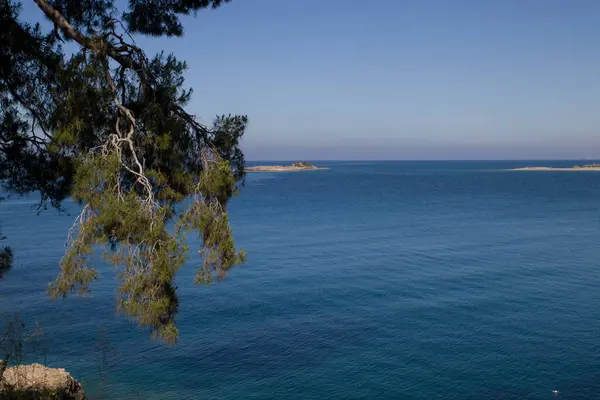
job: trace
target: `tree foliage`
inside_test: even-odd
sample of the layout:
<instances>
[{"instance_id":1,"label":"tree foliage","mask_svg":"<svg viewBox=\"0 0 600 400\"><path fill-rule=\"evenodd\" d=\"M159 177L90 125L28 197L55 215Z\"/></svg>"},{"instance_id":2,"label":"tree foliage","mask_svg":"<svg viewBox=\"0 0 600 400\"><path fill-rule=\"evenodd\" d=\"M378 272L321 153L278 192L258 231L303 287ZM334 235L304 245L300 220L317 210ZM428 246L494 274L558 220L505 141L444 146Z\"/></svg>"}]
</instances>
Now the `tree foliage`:
<instances>
[{"instance_id":1,"label":"tree foliage","mask_svg":"<svg viewBox=\"0 0 600 400\"><path fill-rule=\"evenodd\" d=\"M13 253L11 248L7 246L2 249L0 249L0 278L1 280L4 274L11 266L13 257Z\"/></svg>"},{"instance_id":2,"label":"tree foliage","mask_svg":"<svg viewBox=\"0 0 600 400\"><path fill-rule=\"evenodd\" d=\"M170 54L159 53L149 58L135 42L134 34L178 36L184 32L179 17L209 7L216 8L228 0L129 0L127 9L120 13L112 0L33 0L50 23L48 30L20 19L20 3L8 0L0 0L0 179L6 190L13 193L40 192L40 207L61 207L61 201L70 196L83 207L69 234L65 255L60 262L60 273L49 289L51 296L65 296L72 292L86 294L99 273L90 262L90 255L102 247L104 259L118 267L120 281L118 308L163 339L174 342L178 335L175 320L178 305L174 277L186 258L185 232L196 231L202 240L196 283L204 283L223 277L232 266L244 260L244 254L235 250L226 210L226 203L244 180L244 158L238 144L247 124L247 116L218 116L211 127L204 126L184 109L193 91L184 88L183 74L187 65ZM64 49L66 42L78 50L67 53Z\"/></svg>"}]
</instances>

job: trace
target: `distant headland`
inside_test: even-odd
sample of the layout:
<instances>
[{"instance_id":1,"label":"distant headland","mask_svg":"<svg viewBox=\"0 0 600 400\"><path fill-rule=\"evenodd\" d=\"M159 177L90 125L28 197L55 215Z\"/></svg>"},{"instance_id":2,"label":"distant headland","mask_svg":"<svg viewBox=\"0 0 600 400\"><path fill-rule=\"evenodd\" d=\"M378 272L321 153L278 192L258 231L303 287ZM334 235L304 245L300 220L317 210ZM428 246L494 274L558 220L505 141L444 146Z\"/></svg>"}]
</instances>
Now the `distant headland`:
<instances>
[{"instance_id":1,"label":"distant headland","mask_svg":"<svg viewBox=\"0 0 600 400\"><path fill-rule=\"evenodd\" d=\"M570 167L557 168L553 167L546 167L542 166L538 167L530 167L516 168L513 170L520 171L600 171L600 164L586 164L582 165L577 165Z\"/></svg>"},{"instance_id":2,"label":"distant headland","mask_svg":"<svg viewBox=\"0 0 600 400\"><path fill-rule=\"evenodd\" d=\"M285 166L280 165L264 166L254 166L245 168L246 172L292 172L312 170L323 170L327 168L318 167L310 163L306 162L296 162L292 164Z\"/></svg>"}]
</instances>

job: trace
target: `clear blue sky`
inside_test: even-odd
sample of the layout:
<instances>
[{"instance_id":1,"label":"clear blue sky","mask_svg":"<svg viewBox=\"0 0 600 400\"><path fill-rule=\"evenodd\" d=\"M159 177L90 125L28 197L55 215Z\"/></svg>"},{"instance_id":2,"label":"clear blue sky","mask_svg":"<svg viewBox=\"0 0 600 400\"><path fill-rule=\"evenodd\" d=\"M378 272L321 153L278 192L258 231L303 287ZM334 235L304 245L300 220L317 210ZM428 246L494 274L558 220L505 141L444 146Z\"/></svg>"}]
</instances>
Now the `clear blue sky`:
<instances>
[{"instance_id":1,"label":"clear blue sky","mask_svg":"<svg viewBox=\"0 0 600 400\"><path fill-rule=\"evenodd\" d=\"M235 0L216 10L206 10L184 20L184 38L147 38L137 41L151 54L163 48L188 61L187 83L196 91L188 110L208 121L217 113L247 113L251 121L243 146L249 159L375 159L600 158L600 1L570 0L433 1L369 0Z\"/></svg>"}]
</instances>

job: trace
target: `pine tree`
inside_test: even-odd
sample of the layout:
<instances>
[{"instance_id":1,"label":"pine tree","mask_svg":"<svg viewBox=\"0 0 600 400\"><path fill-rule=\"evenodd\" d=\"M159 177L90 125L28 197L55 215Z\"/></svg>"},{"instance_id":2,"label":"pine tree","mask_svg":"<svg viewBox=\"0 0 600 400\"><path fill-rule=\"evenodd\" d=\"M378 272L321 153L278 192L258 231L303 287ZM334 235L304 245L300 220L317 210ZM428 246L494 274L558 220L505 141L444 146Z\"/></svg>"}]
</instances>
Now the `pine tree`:
<instances>
[{"instance_id":1,"label":"pine tree","mask_svg":"<svg viewBox=\"0 0 600 400\"><path fill-rule=\"evenodd\" d=\"M134 35L181 36L184 30L179 17L209 7L216 8L228 0L128 0L128 9L119 14L113 0L33 0L53 26L47 29L21 21L19 2L0 0L0 180L6 191L13 193L41 193L40 207L59 207L68 196L83 207L71 230L58 277L48 288L54 298L72 293L86 294L99 275L89 260L92 253L101 248L104 259L118 267L120 281L118 304L120 310L151 330L154 335L169 342L177 341L178 333L175 322L178 300L173 281L188 252L184 233L196 230L202 240L196 283L206 283L223 277L230 268L244 259L244 253L235 249L226 209L226 203L244 181L244 158L238 144L247 124L247 116L219 116L211 127L204 126L184 109L193 91L184 88L183 73L187 65L170 54L161 53L150 57L135 43ZM66 53L63 48L66 42L78 50Z\"/></svg>"}]
</instances>

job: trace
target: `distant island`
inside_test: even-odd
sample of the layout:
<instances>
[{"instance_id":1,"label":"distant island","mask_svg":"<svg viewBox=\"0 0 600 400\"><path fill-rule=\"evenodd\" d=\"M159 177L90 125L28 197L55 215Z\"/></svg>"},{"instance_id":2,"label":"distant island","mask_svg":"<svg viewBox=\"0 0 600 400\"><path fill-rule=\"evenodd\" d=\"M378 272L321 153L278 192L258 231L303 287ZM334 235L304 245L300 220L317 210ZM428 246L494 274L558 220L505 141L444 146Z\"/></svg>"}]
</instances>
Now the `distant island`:
<instances>
[{"instance_id":1,"label":"distant island","mask_svg":"<svg viewBox=\"0 0 600 400\"><path fill-rule=\"evenodd\" d=\"M542 166L538 167L530 167L516 168L513 170L522 171L600 171L600 164L586 164L582 165L577 165L570 167L557 168L553 167L546 167Z\"/></svg>"},{"instance_id":2,"label":"distant island","mask_svg":"<svg viewBox=\"0 0 600 400\"><path fill-rule=\"evenodd\" d=\"M245 168L246 172L292 172L312 170L323 170L328 168L318 167L310 163L306 162L296 162L292 164L285 166L280 165L266 166L254 166Z\"/></svg>"}]
</instances>

